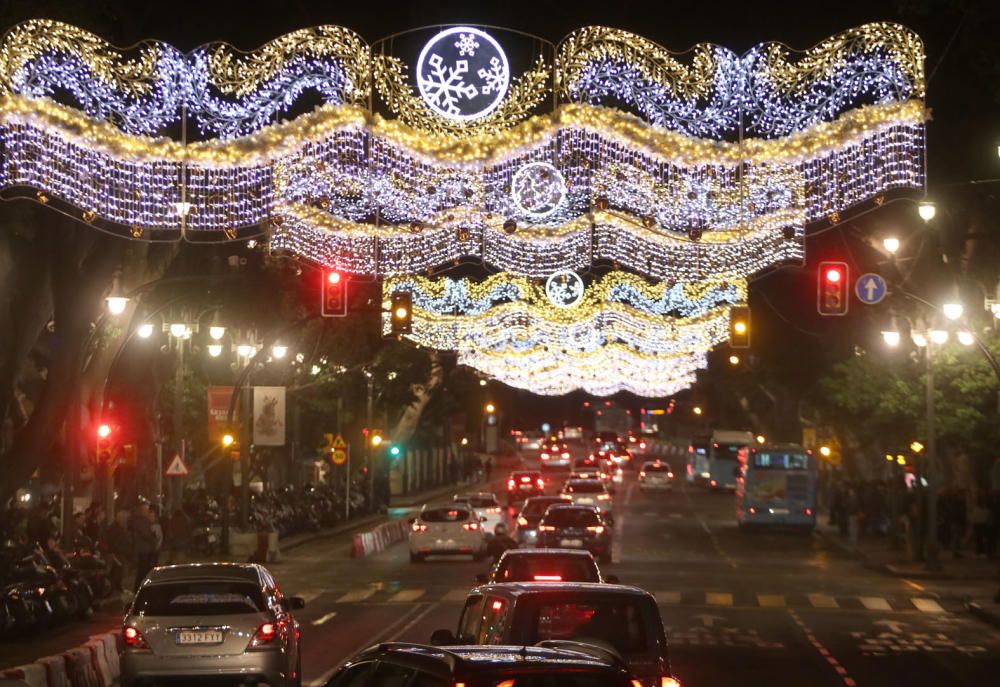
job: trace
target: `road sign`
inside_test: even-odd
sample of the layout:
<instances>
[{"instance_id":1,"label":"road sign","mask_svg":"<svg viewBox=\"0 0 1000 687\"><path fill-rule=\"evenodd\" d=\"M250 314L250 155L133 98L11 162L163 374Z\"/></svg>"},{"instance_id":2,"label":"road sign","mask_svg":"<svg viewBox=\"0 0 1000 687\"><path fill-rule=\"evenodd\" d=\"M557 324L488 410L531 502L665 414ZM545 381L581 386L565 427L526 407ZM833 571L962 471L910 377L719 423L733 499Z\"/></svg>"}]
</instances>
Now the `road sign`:
<instances>
[{"instance_id":1,"label":"road sign","mask_svg":"<svg viewBox=\"0 0 1000 687\"><path fill-rule=\"evenodd\" d=\"M333 440L331 445L333 449L338 450L342 450L347 448L347 444L345 440L341 434L337 434Z\"/></svg>"},{"instance_id":2,"label":"road sign","mask_svg":"<svg viewBox=\"0 0 1000 687\"><path fill-rule=\"evenodd\" d=\"M180 454L175 454L173 459L165 470L165 475L170 476L189 476L189 471Z\"/></svg>"},{"instance_id":3,"label":"road sign","mask_svg":"<svg viewBox=\"0 0 1000 687\"><path fill-rule=\"evenodd\" d=\"M885 280L880 275L873 273L867 273L860 276L855 283L855 293L859 300L866 304L873 305L878 303L883 300L887 292L887 286Z\"/></svg>"},{"instance_id":4,"label":"road sign","mask_svg":"<svg viewBox=\"0 0 1000 687\"><path fill-rule=\"evenodd\" d=\"M347 460L348 455L346 449L334 449L331 454L331 460L333 464L338 465L343 465Z\"/></svg>"}]
</instances>

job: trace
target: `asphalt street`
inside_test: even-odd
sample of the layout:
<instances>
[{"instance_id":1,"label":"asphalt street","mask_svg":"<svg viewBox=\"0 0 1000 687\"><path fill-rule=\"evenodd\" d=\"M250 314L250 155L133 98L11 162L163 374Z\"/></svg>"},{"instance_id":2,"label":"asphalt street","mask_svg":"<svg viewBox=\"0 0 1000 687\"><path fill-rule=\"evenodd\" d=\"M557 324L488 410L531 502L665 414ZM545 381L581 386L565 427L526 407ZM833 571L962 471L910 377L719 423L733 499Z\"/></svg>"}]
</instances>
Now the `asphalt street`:
<instances>
[{"instance_id":1,"label":"asphalt street","mask_svg":"<svg viewBox=\"0 0 1000 687\"><path fill-rule=\"evenodd\" d=\"M681 487L670 493L642 493L629 477L616 496L615 548L612 562L601 570L656 594L666 628L674 670L684 685L748 686L991 685L1000 673L1000 632L970 616L961 602L968 593L959 583L906 580L870 570L819 537L793 532L740 533L735 524L732 495ZM302 624L304 684L319 685L351 654L381 640L427 641L435 628L454 628L466 593L487 564L463 558L434 558L412 565L404 542L366 559L351 559L346 535L320 540L287 552L282 562L271 566L286 594L304 595L308 607L297 614Z\"/></svg>"}]
</instances>

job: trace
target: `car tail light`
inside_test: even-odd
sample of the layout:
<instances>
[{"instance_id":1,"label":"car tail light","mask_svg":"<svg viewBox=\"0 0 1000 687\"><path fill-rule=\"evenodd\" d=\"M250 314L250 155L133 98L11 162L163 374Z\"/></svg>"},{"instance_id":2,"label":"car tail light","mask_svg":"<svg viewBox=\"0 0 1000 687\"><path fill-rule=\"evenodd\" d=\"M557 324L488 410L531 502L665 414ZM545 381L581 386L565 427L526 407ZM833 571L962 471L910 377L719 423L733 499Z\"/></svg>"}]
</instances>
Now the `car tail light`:
<instances>
[{"instance_id":1,"label":"car tail light","mask_svg":"<svg viewBox=\"0 0 1000 687\"><path fill-rule=\"evenodd\" d=\"M717 485L717 481L713 479L714 480L710 480L710 486L712 487L716 487Z\"/></svg>"},{"instance_id":2,"label":"car tail light","mask_svg":"<svg viewBox=\"0 0 1000 687\"><path fill-rule=\"evenodd\" d=\"M545 525L539 525L538 529L539 529L540 533L541 531L548 532L553 532L557 529L553 526Z\"/></svg>"},{"instance_id":3,"label":"car tail light","mask_svg":"<svg viewBox=\"0 0 1000 687\"><path fill-rule=\"evenodd\" d=\"M640 442L639 446L641 449L645 449L647 445L646 446L646 442Z\"/></svg>"},{"instance_id":4,"label":"car tail light","mask_svg":"<svg viewBox=\"0 0 1000 687\"><path fill-rule=\"evenodd\" d=\"M661 677L660 687L681 687L680 681L670 675Z\"/></svg>"},{"instance_id":5,"label":"car tail light","mask_svg":"<svg viewBox=\"0 0 1000 687\"><path fill-rule=\"evenodd\" d=\"M674 473L672 472L668 472L667 475L668 479L674 479Z\"/></svg>"},{"instance_id":6,"label":"car tail light","mask_svg":"<svg viewBox=\"0 0 1000 687\"><path fill-rule=\"evenodd\" d=\"M511 480L508 480L508 489L512 491L515 487L515 482L513 479L509 479Z\"/></svg>"},{"instance_id":7,"label":"car tail light","mask_svg":"<svg viewBox=\"0 0 1000 687\"><path fill-rule=\"evenodd\" d=\"M646 474L646 472L644 471L640 471L639 473L639 477L641 478L645 478Z\"/></svg>"},{"instance_id":8,"label":"car tail light","mask_svg":"<svg viewBox=\"0 0 1000 687\"><path fill-rule=\"evenodd\" d=\"M547 453L541 453L541 460L548 460L549 458L549 454Z\"/></svg>"},{"instance_id":9,"label":"car tail light","mask_svg":"<svg viewBox=\"0 0 1000 687\"><path fill-rule=\"evenodd\" d=\"M813 514L813 509L811 508L805 508L803 512L807 516L812 516Z\"/></svg>"},{"instance_id":10,"label":"car tail light","mask_svg":"<svg viewBox=\"0 0 1000 687\"><path fill-rule=\"evenodd\" d=\"M757 508L751 506L750 508L749 506L749 513L752 515L757 513Z\"/></svg>"},{"instance_id":11,"label":"car tail light","mask_svg":"<svg viewBox=\"0 0 1000 687\"><path fill-rule=\"evenodd\" d=\"M631 687L644 687L641 681L636 679L631 679L630 682Z\"/></svg>"},{"instance_id":12,"label":"car tail light","mask_svg":"<svg viewBox=\"0 0 1000 687\"><path fill-rule=\"evenodd\" d=\"M530 483L531 479L529 476L522 476L519 480L523 483Z\"/></svg>"},{"instance_id":13,"label":"car tail light","mask_svg":"<svg viewBox=\"0 0 1000 687\"><path fill-rule=\"evenodd\" d=\"M500 513L502 508L498 507L492 507L487 509L486 508L486 512L493 513Z\"/></svg>"},{"instance_id":14,"label":"car tail light","mask_svg":"<svg viewBox=\"0 0 1000 687\"><path fill-rule=\"evenodd\" d=\"M605 480L609 477L607 473L603 473L603 472L598 474L600 479Z\"/></svg>"},{"instance_id":15,"label":"car tail light","mask_svg":"<svg viewBox=\"0 0 1000 687\"><path fill-rule=\"evenodd\" d=\"M536 581L557 582L562 581L562 577L558 575L536 575L532 578Z\"/></svg>"},{"instance_id":16,"label":"car tail light","mask_svg":"<svg viewBox=\"0 0 1000 687\"><path fill-rule=\"evenodd\" d=\"M597 498L599 499L597 500L610 500L611 496L608 494L599 494Z\"/></svg>"},{"instance_id":17,"label":"car tail light","mask_svg":"<svg viewBox=\"0 0 1000 687\"><path fill-rule=\"evenodd\" d=\"M564 459L568 459L570 458L570 454L567 452L563 452L560 456Z\"/></svg>"},{"instance_id":18,"label":"car tail light","mask_svg":"<svg viewBox=\"0 0 1000 687\"><path fill-rule=\"evenodd\" d=\"M517 519L517 523L519 527L527 527L529 523L527 519L523 516L519 516Z\"/></svg>"},{"instance_id":19,"label":"car tail light","mask_svg":"<svg viewBox=\"0 0 1000 687\"><path fill-rule=\"evenodd\" d=\"M250 648L259 648L272 646L275 642L278 636L278 624L271 622L266 622L259 627L250 643Z\"/></svg>"},{"instance_id":20,"label":"car tail light","mask_svg":"<svg viewBox=\"0 0 1000 687\"><path fill-rule=\"evenodd\" d=\"M537 486L540 488L544 488L544 481L540 478L538 479L537 480Z\"/></svg>"},{"instance_id":21,"label":"car tail light","mask_svg":"<svg viewBox=\"0 0 1000 687\"><path fill-rule=\"evenodd\" d=\"M503 601L499 600L495 600L492 604L492 610L495 611L500 611L503 607Z\"/></svg>"},{"instance_id":22,"label":"car tail light","mask_svg":"<svg viewBox=\"0 0 1000 687\"><path fill-rule=\"evenodd\" d=\"M595 457L594 454L590 454L588 457L588 460L593 461Z\"/></svg>"},{"instance_id":23,"label":"car tail light","mask_svg":"<svg viewBox=\"0 0 1000 687\"><path fill-rule=\"evenodd\" d=\"M477 522L470 522L462 524L462 528L467 531L474 531L480 529L480 524Z\"/></svg>"},{"instance_id":24,"label":"car tail light","mask_svg":"<svg viewBox=\"0 0 1000 687\"><path fill-rule=\"evenodd\" d=\"M588 531L596 534L600 534L604 532L604 527L599 525L597 526L588 526L587 529Z\"/></svg>"},{"instance_id":25,"label":"car tail light","mask_svg":"<svg viewBox=\"0 0 1000 687\"><path fill-rule=\"evenodd\" d=\"M123 635L125 646L132 649L149 649L148 644L143 636L135 627L128 626L123 629Z\"/></svg>"},{"instance_id":26,"label":"car tail light","mask_svg":"<svg viewBox=\"0 0 1000 687\"><path fill-rule=\"evenodd\" d=\"M412 523L411 531L419 533L420 532L424 532L428 530L428 525L417 522Z\"/></svg>"}]
</instances>

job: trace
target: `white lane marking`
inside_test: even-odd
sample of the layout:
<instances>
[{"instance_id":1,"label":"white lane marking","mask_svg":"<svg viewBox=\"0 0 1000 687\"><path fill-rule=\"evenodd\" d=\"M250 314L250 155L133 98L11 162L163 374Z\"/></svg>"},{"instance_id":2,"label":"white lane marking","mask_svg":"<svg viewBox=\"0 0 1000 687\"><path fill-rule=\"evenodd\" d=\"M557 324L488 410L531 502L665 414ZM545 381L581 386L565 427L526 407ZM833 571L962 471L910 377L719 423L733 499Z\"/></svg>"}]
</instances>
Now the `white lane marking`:
<instances>
[{"instance_id":1,"label":"white lane marking","mask_svg":"<svg viewBox=\"0 0 1000 687\"><path fill-rule=\"evenodd\" d=\"M835 609L840 607L836 600L831 596L823 594L809 594L807 597L811 605L817 608L822 608Z\"/></svg>"},{"instance_id":2,"label":"white lane marking","mask_svg":"<svg viewBox=\"0 0 1000 687\"><path fill-rule=\"evenodd\" d=\"M317 619L312 621L312 625L317 626L321 625L325 623L337 615L335 611L326 614Z\"/></svg>"},{"instance_id":3,"label":"white lane marking","mask_svg":"<svg viewBox=\"0 0 1000 687\"><path fill-rule=\"evenodd\" d=\"M674 591L656 591L654 594L657 603L666 604L679 604L681 601L681 593Z\"/></svg>"},{"instance_id":4,"label":"white lane marking","mask_svg":"<svg viewBox=\"0 0 1000 687\"><path fill-rule=\"evenodd\" d=\"M349 591L337 599L335 603L350 603L363 601L371 597L376 593L376 589L371 588L367 589L357 589Z\"/></svg>"},{"instance_id":5,"label":"white lane marking","mask_svg":"<svg viewBox=\"0 0 1000 687\"><path fill-rule=\"evenodd\" d=\"M933 599L925 598L912 598L911 601L918 610L928 613L946 613L945 609Z\"/></svg>"},{"instance_id":6,"label":"white lane marking","mask_svg":"<svg viewBox=\"0 0 1000 687\"><path fill-rule=\"evenodd\" d=\"M325 685L336 671L349 659L364 649L376 644L384 637L388 636L400 626L407 622L412 616L420 612L420 605L415 605L404 613L398 620L387 628L381 630L359 645L352 651L345 655L342 660L332 667L321 676L311 682L311 687L321 687Z\"/></svg>"},{"instance_id":7,"label":"white lane marking","mask_svg":"<svg viewBox=\"0 0 1000 687\"><path fill-rule=\"evenodd\" d=\"M431 611L438 607L439 603L430 603L424 611L420 613L410 621L407 625L395 632L393 634L389 639L396 639L409 630L428 615Z\"/></svg>"},{"instance_id":8,"label":"white lane marking","mask_svg":"<svg viewBox=\"0 0 1000 687\"><path fill-rule=\"evenodd\" d=\"M891 607L886 599L878 597L859 597L865 608L869 610L886 611L892 611Z\"/></svg>"},{"instance_id":9,"label":"white lane marking","mask_svg":"<svg viewBox=\"0 0 1000 687\"><path fill-rule=\"evenodd\" d=\"M425 594L425 589L405 589L400 591L389 599L390 602L411 602L415 601Z\"/></svg>"},{"instance_id":10,"label":"white lane marking","mask_svg":"<svg viewBox=\"0 0 1000 687\"><path fill-rule=\"evenodd\" d=\"M469 592L469 588L456 588L447 592L441 599L442 602L456 602L454 601L463 602L467 597Z\"/></svg>"}]
</instances>

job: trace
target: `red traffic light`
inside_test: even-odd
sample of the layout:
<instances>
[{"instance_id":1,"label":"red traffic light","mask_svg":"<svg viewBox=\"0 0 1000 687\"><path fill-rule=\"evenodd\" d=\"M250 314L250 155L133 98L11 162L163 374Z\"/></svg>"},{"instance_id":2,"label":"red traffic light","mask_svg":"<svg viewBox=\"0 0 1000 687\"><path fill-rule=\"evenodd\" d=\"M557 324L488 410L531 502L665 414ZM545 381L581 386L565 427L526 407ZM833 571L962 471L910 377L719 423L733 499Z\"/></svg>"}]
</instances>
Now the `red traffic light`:
<instances>
[{"instance_id":1,"label":"red traffic light","mask_svg":"<svg viewBox=\"0 0 1000 687\"><path fill-rule=\"evenodd\" d=\"M826 271L825 275L828 282L839 283L842 279L842 274L840 270L836 268L831 268Z\"/></svg>"},{"instance_id":2,"label":"red traffic light","mask_svg":"<svg viewBox=\"0 0 1000 687\"><path fill-rule=\"evenodd\" d=\"M848 283L850 278L848 265L844 262L836 261L820 262L818 273L817 294L817 312L824 316L842 316L847 314L849 305Z\"/></svg>"},{"instance_id":3,"label":"red traffic light","mask_svg":"<svg viewBox=\"0 0 1000 687\"><path fill-rule=\"evenodd\" d=\"M330 284L339 284L342 278L340 273L335 271L331 271L327 273L327 282Z\"/></svg>"},{"instance_id":4,"label":"red traffic light","mask_svg":"<svg viewBox=\"0 0 1000 687\"><path fill-rule=\"evenodd\" d=\"M111 434L111 427L107 424L100 424L97 429L97 436L102 439L108 438Z\"/></svg>"},{"instance_id":5,"label":"red traffic light","mask_svg":"<svg viewBox=\"0 0 1000 687\"><path fill-rule=\"evenodd\" d=\"M347 315L347 280L340 272L331 270L326 272L322 284L321 314L325 317L341 317Z\"/></svg>"}]
</instances>

